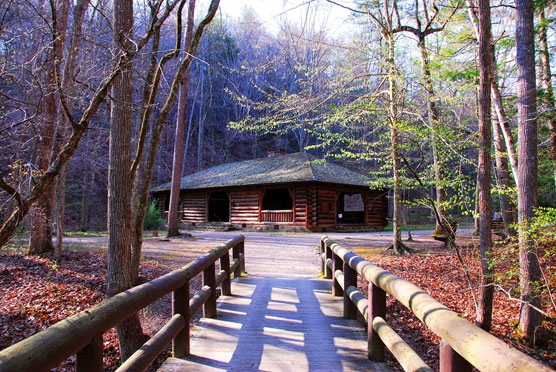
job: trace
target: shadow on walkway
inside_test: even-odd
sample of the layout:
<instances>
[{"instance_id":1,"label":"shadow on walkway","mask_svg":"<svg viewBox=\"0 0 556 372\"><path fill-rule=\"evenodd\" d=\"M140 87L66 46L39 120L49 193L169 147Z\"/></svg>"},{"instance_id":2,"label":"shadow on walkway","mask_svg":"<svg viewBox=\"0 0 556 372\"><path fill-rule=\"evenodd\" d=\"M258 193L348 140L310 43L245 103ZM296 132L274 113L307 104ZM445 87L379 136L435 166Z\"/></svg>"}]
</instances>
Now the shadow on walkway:
<instances>
[{"instance_id":1,"label":"shadow on walkway","mask_svg":"<svg viewBox=\"0 0 556 372\"><path fill-rule=\"evenodd\" d=\"M232 287L233 296L222 296L219 302L218 319L202 319L194 330L191 345L192 356L184 360L171 358L161 367L161 371L193 370L198 371L363 371L380 370L379 366L367 360L366 337L362 325L354 320L342 319L342 300L331 295L329 281L304 279L240 278Z\"/></svg>"}]
</instances>

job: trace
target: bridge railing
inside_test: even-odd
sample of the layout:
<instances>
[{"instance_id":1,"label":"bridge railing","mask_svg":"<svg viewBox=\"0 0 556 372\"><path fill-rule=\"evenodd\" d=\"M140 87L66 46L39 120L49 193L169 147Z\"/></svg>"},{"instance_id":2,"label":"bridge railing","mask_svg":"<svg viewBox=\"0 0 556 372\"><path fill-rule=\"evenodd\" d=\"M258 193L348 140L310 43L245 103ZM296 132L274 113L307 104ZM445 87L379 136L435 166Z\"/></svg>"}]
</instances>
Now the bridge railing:
<instances>
[{"instance_id":1,"label":"bridge railing","mask_svg":"<svg viewBox=\"0 0 556 372\"><path fill-rule=\"evenodd\" d=\"M344 306L344 318L356 320L358 310L367 322L368 332L368 356L371 361L384 362L385 347L387 347L405 371L433 371L421 359L386 322L386 292L410 310L432 331L442 339L440 346L440 371L471 371L473 366L482 371L552 371L551 369L516 349L509 346L499 339L459 316L415 285L371 263L333 242L327 236L323 236L320 245L322 263L321 270L324 278L333 279L332 292L334 296L343 296ZM357 288L358 274L369 282L367 299Z\"/></svg>"},{"instance_id":2,"label":"bridge railing","mask_svg":"<svg viewBox=\"0 0 556 372\"><path fill-rule=\"evenodd\" d=\"M216 288L222 285L222 294L231 295L231 274L238 278L245 269L244 248L244 236L239 236L215 248L182 268L114 296L86 310L67 318L40 332L5 349L0 352L0 371L48 371L74 354L76 354L76 371L103 371L103 351L102 334L135 313L167 294L172 293L172 318L149 340L134 354L119 367L117 371L144 371L171 342L174 357L189 356L189 325L191 317L203 306L203 317L216 317ZM203 286L193 297L189 298L189 280L202 273ZM215 263L220 260L220 271L216 274ZM232 252L232 260L230 261L230 248Z\"/></svg>"}]
</instances>

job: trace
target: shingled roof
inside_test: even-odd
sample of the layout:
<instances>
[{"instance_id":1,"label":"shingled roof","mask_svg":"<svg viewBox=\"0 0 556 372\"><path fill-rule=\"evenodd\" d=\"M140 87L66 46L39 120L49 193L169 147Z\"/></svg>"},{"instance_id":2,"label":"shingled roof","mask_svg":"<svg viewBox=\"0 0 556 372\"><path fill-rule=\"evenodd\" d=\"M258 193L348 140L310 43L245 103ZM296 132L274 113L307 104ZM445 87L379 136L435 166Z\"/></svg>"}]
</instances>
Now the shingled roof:
<instances>
[{"instance_id":1,"label":"shingled roof","mask_svg":"<svg viewBox=\"0 0 556 372\"><path fill-rule=\"evenodd\" d=\"M181 178L181 190L229 187L236 186L280 184L316 181L326 183L362 186L368 186L369 179L362 175L342 166L326 162L313 162L317 158L305 153L294 153L220 165ZM151 192L156 192L170 190L171 183L167 183L151 189Z\"/></svg>"}]
</instances>

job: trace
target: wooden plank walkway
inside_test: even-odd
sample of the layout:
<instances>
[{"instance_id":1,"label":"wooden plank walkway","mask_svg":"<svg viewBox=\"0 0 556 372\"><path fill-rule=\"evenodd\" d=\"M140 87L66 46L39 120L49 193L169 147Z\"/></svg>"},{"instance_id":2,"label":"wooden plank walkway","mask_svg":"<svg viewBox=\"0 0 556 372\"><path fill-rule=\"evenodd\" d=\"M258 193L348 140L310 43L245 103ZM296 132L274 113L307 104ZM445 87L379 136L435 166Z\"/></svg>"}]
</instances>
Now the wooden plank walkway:
<instances>
[{"instance_id":1,"label":"wooden plank walkway","mask_svg":"<svg viewBox=\"0 0 556 372\"><path fill-rule=\"evenodd\" d=\"M265 262L264 257L270 248L274 253L281 250L266 246L262 248L250 247L246 240L246 260L249 276L234 281L232 287L233 296L223 296L219 298L218 319L202 318L192 332L190 357L186 359L169 358L158 370L163 372L186 371L374 371L386 371L385 366L370 362L367 358L366 333L360 321L342 319L343 299L330 295L330 281L316 279L319 267L315 247L297 247L297 255L291 255L292 247L285 247L279 255L284 255L286 263L282 263L274 257ZM281 277L274 277L269 269L269 261L274 274ZM250 257L254 259L255 264L249 267Z\"/></svg>"}]
</instances>

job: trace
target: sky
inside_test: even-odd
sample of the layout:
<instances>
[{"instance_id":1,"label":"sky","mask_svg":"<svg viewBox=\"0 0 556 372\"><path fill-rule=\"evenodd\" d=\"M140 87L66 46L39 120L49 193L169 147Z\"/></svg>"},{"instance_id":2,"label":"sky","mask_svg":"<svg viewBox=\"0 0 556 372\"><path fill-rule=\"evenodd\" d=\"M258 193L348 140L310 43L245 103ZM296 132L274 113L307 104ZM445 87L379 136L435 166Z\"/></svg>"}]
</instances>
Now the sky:
<instances>
[{"instance_id":1,"label":"sky","mask_svg":"<svg viewBox=\"0 0 556 372\"><path fill-rule=\"evenodd\" d=\"M250 7L256 12L268 31L274 33L278 33L280 20L285 18L290 21L300 22L306 17L307 9L307 4L310 3L313 9L318 8L318 13L319 21L325 22L330 36L335 37L345 33L346 29L350 29L353 27L349 21L350 12L346 10L328 3L324 0L221 0L220 8L223 15L233 18L239 18L245 7ZM346 0L341 2L349 6L351 1Z\"/></svg>"}]
</instances>

